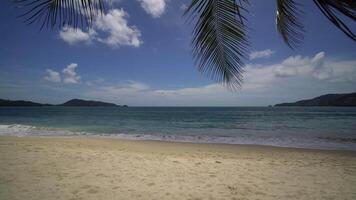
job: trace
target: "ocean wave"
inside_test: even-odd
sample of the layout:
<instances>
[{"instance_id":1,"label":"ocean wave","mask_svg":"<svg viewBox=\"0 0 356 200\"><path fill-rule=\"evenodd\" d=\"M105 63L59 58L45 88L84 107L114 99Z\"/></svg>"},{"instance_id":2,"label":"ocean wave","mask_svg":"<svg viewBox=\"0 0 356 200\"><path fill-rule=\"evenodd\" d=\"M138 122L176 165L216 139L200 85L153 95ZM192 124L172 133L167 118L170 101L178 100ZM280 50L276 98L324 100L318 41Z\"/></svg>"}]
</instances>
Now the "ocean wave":
<instances>
[{"instance_id":1,"label":"ocean wave","mask_svg":"<svg viewBox=\"0 0 356 200\"><path fill-rule=\"evenodd\" d=\"M356 151L356 146L355 139L349 139L345 140L325 138L304 138L288 136L288 137L277 136L273 137L267 137L248 134L249 135L227 136L187 135L165 134L155 133L157 134L145 134L123 133L102 133L86 132L74 131L56 128L40 127L18 124L11 124L9 125L0 125L0 136L31 136L76 137L85 137L123 139L134 140L150 140L159 141L180 142L203 143L232 144L238 144L261 145L285 147L301 148L320 149L343 150L352 150Z\"/></svg>"},{"instance_id":2,"label":"ocean wave","mask_svg":"<svg viewBox=\"0 0 356 200\"><path fill-rule=\"evenodd\" d=\"M343 143L356 143L356 138L352 138L336 137L318 137L321 139L333 141Z\"/></svg>"},{"instance_id":3,"label":"ocean wave","mask_svg":"<svg viewBox=\"0 0 356 200\"><path fill-rule=\"evenodd\" d=\"M12 124L8 125L0 125L0 135L16 135L18 136L29 135L35 127L33 126L24 125L18 124Z\"/></svg>"},{"instance_id":4,"label":"ocean wave","mask_svg":"<svg viewBox=\"0 0 356 200\"><path fill-rule=\"evenodd\" d=\"M86 133L80 132L75 132L67 130L51 128L43 127L38 127L29 125L17 124L11 124L7 125L0 125L0 135L3 136L54 136L63 136L86 135Z\"/></svg>"}]
</instances>

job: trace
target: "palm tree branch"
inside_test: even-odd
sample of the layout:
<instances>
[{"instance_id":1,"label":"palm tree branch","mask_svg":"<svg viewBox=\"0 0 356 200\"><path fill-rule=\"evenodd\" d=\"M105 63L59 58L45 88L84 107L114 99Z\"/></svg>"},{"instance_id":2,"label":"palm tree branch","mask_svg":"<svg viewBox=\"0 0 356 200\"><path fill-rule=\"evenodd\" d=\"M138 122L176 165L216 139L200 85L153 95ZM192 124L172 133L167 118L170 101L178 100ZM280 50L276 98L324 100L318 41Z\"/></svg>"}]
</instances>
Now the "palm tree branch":
<instances>
[{"instance_id":1,"label":"palm tree branch","mask_svg":"<svg viewBox=\"0 0 356 200\"><path fill-rule=\"evenodd\" d=\"M350 38L355 41L356 41L356 37L352 30L346 25L346 23L337 16L337 12L338 12L349 18L354 21L356 21L356 1L352 0L313 0L314 2L324 15L339 29Z\"/></svg>"},{"instance_id":2,"label":"palm tree branch","mask_svg":"<svg viewBox=\"0 0 356 200\"><path fill-rule=\"evenodd\" d=\"M240 87L242 83L243 68L244 64L243 59L245 59L248 45L246 33L246 27L244 23L245 17L241 15L241 11L244 9L243 4L239 4L234 0L192 0L185 13L188 16L190 20L195 22L195 26L193 30L193 37L192 41L193 51L193 55L198 65L199 71L207 75L216 81L232 89L236 89Z\"/></svg>"},{"instance_id":3,"label":"palm tree branch","mask_svg":"<svg viewBox=\"0 0 356 200\"><path fill-rule=\"evenodd\" d=\"M277 13L276 20L277 30L282 37L286 44L292 48L298 47L302 41L304 36L304 27L303 25L300 21L300 17L302 13L303 12L299 9L300 5L295 1L297 0L277 0Z\"/></svg>"},{"instance_id":4,"label":"palm tree branch","mask_svg":"<svg viewBox=\"0 0 356 200\"><path fill-rule=\"evenodd\" d=\"M41 29L45 27L50 28L54 28L57 24L59 28L63 26L71 26L76 28L80 25L81 27L90 26L96 16L104 11L104 0L13 0L13 2L17 4L21 7L25 9L24 13L18 17L24 18L24 22L28 24L37 23L41 23Z\"/></svg>"}]
</instances>

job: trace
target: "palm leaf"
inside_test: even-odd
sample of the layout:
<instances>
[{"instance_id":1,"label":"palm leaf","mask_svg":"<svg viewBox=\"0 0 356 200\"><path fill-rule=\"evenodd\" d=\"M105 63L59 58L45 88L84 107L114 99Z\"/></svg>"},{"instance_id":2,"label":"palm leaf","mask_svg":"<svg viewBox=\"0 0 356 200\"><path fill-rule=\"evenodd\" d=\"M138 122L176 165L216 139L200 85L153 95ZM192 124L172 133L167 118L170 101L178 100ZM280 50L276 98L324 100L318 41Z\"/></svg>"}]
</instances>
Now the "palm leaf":
<instances>
[{"instance_id":1,"label":"palm leaf","mask_svg":"<svg viewBox=\"0 0 356 200\"><path fill-rule=\"evenodd\" d=\"M105 0L12 0L26 10L20 17L24 18L24 22L28 24L39 23L41 24L41 29L45 27L50 28L54 28L57 24L59 28L63 26L81 27L90 26L94 18L104 10L103 1Z\"/></svg>"},{"instance_id":2,"label":"palm leaf","mask_svg":"<svg viewBox=\"0 0 356 200\"><path fill-rule=\"evenodd\" d=\"M193 30L193 37L192 41L193 51L193 55L199 67L198 66L199 71L209 76L214 80L232 89L240 88L242 81L242 76L244 63L243 61L246 57L246 49L248 45L246 34L246 27L244 24L245 19L240 11L244 11L243 3L247 4L246 0L237 4L235 0L192 0L185 13L190 21L194 21L196 24Z\"/></svg>"},{"instance_id":3,"label":"palm leaf","mask_svg":"<svg viewBox=\"0 0 356 200\"><path fill-rule=\"evenodd\" d=\"M285 42L287 44L292 48L298 47L301 42L302 42L304 33L304 29L303 25L300 21L301 9L300 11L299 4L294 0L277 0L277 15L276 20L277 30L280 34Z\"/></svg>"},{"instance_id":4,"label":"palm leaf","mask_svg":"<svg viewBox=\"0 0 356 200\"><path fill-rule=\"evenodd\" d=\"M344 21L340 19L337 15L337 11L338 12L351 19L356 22L356 1L354 0L314 0L314 2L326 17L339 29L343 32L350 38L355 41L356 41L356 37L355 35L350 28L346 25Z\"/></svg>"}]
</instances>

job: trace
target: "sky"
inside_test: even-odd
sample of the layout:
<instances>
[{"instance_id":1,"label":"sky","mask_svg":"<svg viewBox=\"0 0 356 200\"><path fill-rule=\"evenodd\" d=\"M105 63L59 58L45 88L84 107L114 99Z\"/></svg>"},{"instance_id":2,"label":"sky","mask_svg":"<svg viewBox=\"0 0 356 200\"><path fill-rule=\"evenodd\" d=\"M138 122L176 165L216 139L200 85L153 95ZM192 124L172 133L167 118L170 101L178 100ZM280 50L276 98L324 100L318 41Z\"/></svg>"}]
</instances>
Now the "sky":
<instances>
[{"instance_id":1,"label":"sky","mask_svg":"<svg viewBox=\"0 0 356 200\"><path fill-rule=\"evenodd\" d=\"M249 30L250 51L249 58L245 60L244 82L241 89L233 92L216 83L200 73L193 59L190 42L192 37L192 27L182 15L190 1L186 0L111 0L111 4L103 15L96 20L91 30L76 30L68 26L59 29L39 31L40 25L26 25L19 16L25 11L9 1L0 1L0 98L16 100L21 99L45 103L61 103L73 98L78 98L105 101L132 106L264 106L310 98L329 93L347 93L356 91L356 49L355 42L348 38L328 21L310 0L301 1L304 12L302 18L306 31L303 44L295 50L290 49L279 36L275 27L276 4L274 0L259 1L252 0L247 14ZM352 29L356 30L354 22L346 20Z\"/></svg>"}]
</instances>

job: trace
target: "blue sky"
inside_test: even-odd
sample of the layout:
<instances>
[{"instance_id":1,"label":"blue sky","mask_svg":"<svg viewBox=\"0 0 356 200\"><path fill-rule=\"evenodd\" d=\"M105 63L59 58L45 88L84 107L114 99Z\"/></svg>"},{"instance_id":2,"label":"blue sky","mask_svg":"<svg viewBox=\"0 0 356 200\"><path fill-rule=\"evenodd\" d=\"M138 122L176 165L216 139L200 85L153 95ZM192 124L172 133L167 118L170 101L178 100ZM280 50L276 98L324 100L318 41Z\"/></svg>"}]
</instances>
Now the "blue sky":
<instances>
[{"instance_id":1,"label":"blue sky","mask_svg":"<svg viewBox=\"0 0 356 200\"><path fill-rule=\"evenodd\" d=\"M52 103L60 103L72 98L79 98L100 100L135 106L261 106L312 97L327 93L356 92L356 48L355 43L332 25L310 1L302 1L304 10L303 21L307 32L303 45L296 50L289 49L283 42L276 31L275 24L275 0L251 1L250 12L247 16L249 20L250 52L250 59L246 61L244 83L241 90L234 92L228 91L198 72L191 54L191 27L182 16L183 10L190 1L160 0L115 0L104 16L97 20L92 30L74 30L70 27L54 30L39 31L39 25L25 25L18 17L23 11L7 1L0 1L0 98L13 99L22 99ZM354 28L354 22L347 21Z\"/></svg>"}]
</instances>

